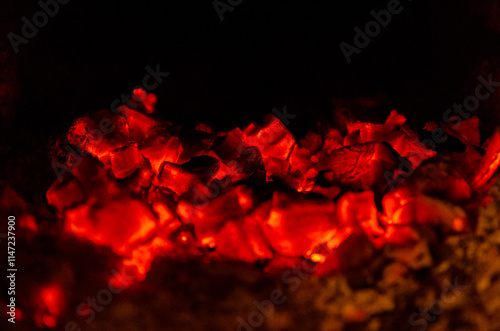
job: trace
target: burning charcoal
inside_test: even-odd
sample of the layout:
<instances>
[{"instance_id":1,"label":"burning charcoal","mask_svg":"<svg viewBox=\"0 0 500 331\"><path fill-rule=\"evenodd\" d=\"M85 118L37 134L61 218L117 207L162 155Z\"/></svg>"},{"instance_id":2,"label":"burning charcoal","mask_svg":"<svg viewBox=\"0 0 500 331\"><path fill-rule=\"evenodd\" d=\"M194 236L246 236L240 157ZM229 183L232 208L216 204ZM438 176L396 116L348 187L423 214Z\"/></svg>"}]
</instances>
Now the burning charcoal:
<instances>
[{"instance_id":1,"label":"burning charcoal","mask_svg":"<svg viewBox=\"0 0 500 331\"><path fill-rule=\"evenodd\" d=\"M359 144L376 141L383 141L385 133L384 129L384 125L380 124L366 123L354 122L356 123L348 123L347 126L348 134L344 140L344 146Z\"/></svg>"},{"instance_id":2,"label":"burning charcoal","mask_svg":"<svg viewBox=\"0 0 500 331\"><path fill-rule=\"evenodd\" d=\"M220 160L220 165L213 177L221 180L228 176L233 183L245 180L256 173L265 173L265 168L259 151L257 147L249 147L244 142L237 148L241 150L241 154L234 149L231 153L235 152L233 160L225 157L220 157L215 151L210 151L208 155L216 158ZM223 151L221 155L225 154ZM216 147L220 151L220 149Z\"/></svg>"},{"instance_id":3,"label":"burning charcoal","mask_svg":"<svg viewBox=\"0 0 500 331\"><path fill-rule=\"evenodd\" d=\"M265 168L259 149L256 147L248 147L243 150L240 157L234 160L227 163L227 167L229 170L228 174L231 178L232 182L235 182L247 179L252 175L260 172L265 173Z\"/></svg>"},{"instance_id":4,"label":"burning charcoal","mask_svg":"<svg viewBox=\"0 0 500 331\"><path fill-rule=\"evenodd\" d=\"M160 173L157 178L158 178L158 185L162 187L167 188L179 196L189 191L193 181L196 179L196 175L193 174L187 171L183 170L181 166L167 162L164 162Z\"/></svg>"},{"instance_id":5,"label":"burning charcoal","mask_svg":"<svg viewBox=\"0 0 500 331\"><path fill-rule=\"evenodd\" d=\"M151 187L154 177L154 172L150 169L141 169L133 176L131 176L126 179L122 183L126 185L130 191L138 194L142 194L144 198Z\"/></svg>"},{"instance_id":6,"label":"burning charcoal","mask_svg":"<svg viewBox=\"0 0 500 331\"><path fill-rule=\"evenodd\" d=\"M386 244L405 245L410 244L415 244L421 239L417 231L410 225L384 224L385 232L385 236L384 236Z\"/></svg>"},{"instance_id":7,"label":"burning charcoal","mask_svg":"<svg viewBox=\"0 0 500 331\"><path fill-rule=\"evenodd\" d=\"M319 185L315 185L312 191L313 193L317 193L322 195L326 197L327 198L332 199L336 197L340 194L341 190L339 187L335 186L330 187L328 188L322 187Z\"/></svg>"},{"instance_id":8,"label":"burning charcoal","mask_svg":"<svg viewBox=\"0 0 500 331\"><path fill-rule=\"evenodd\" d=\"M133 275L139 281L143 281L148 271L150 270L151 264L155 257L165 255L174 248L174 244L170 240L157 237L144 245L136 246L129 255L130 257L123 260L123 265L129 269L128 273Z\"/></svg>"},{"instance_id":9,"label":"burning charcoal","mask_svg":"<svg viewBox=\"0 0 500 331\"><path fill-rule=\"evenodd\" d=\"M129 176L138 169L143 168L149 167L147 160L143 156L137 147L133 145L129 145L115 150L109 153L110 159L110 163L111 169L116 178L124 178Z\"/></svg>"},{"instance_id":10,"label":"burning charcoal","mask_svg":"<svg viewBox=\"0 0 500 331\"><path fill-rule=\"evenodd\" d=\"M446 133L459 139L462 143L466 144L472 144L473 146L480 147L479 119L475 116L468 119L462 120L460 124L452 125L449 123L441 123L440 126Z\"/></svg>"},{"instance_id":11,"label":"burning charcoal","mask_svg":"<svg viewBox=\"0 0 500 331\"><path fill-rule=\"evenodd\" d=\"M460 173L455 168L451 163L451 159L439 156L417 168L409 179L408 185L415 188L418 192L432 196L445 199L451 202L456 203L464 202L471 198L471 190L468 184Z\"/></svg>"},{"instance_id":12,"label":"burning charcoal","mask_svg":"<svg viewBox=\"0 0 500 331\"><path fill-rule=\"evenodd\" d=\"M273 202L269 217L263 222L262 226L269 242L273 248L282 255L293 256L306 256L316 246L326 242L331 239L336 232L338 225L335 219L335 206L333 201L326 200L308 200L300 196L290 195L276 192L273 196Z\"/></svg>"},{"instance_id":13,"label":"burning charcoal","mask_svg":"<svg viewBox=\"0 0 500 331\"><path fill-rule=\"evenodd\" d=\"M309 150L310 154L315 154L320 151L323 147L323 138L318 134L314 132L308 132L305 137L298 142L298 145L302 148ZM340 134L341 133L337 131L339 139L339 143L341 141ZM332 139L332 137L329 138Z\"/></svg>"},{"instance_id":14,"label":"burning charcoal","mask_svg":"<svg viewBox=\"0 0 500 331\"><path fill-rule=\"evenodd\" d=\"M363 192L355 193L350 192L343 195L339 200L337 204L337 217L340 223L346 226L352 226L362 228L375 247L380 248L384 243L384 229L379 224L376 207L374 201L374 195L372 191L367 191Z\"/></svg>"},{"instance_id":15,"label":"burning charcoal","mask_svg":"<svg viewBox=\"0 0 500 331\"><path fill-rule=\"evenodd\" d=\"M248 262L254 262L261 259L271 258L272 254L266 241L259 224L250 220L245 221L244 225L241 220L239 221L232 221L226 222L219 232L215 240L217 244L215 251L217 254L226 259L243 261Z\"/></svg>"},{"instance_id":16,"label":"burning charcoal","mask_svg":"<svg viewBox=\"0 0 500 331\"><path fill-rule=\"evenodd\" d=\"M386 121L385 125L377 124L356 122L347 124L348 132L343 144L346 146L361 144L371 142L385 142L389 144L402 156L409 160L414 169L423 161L433 157L436 153L428 148L419 141L417 134L405 126L401 127L402 131L395 131L395 129L403 125L406 120L404 116L398 114L397 112L393 111Z\"/></svg>"},{"instance_id":17,"label":"burning charcoal","mask_svg":"<svg viewBox=\"0 0 500 331\"><path fill-rule=\"evenodd\" d=\"M423 129L428 131L430 132L432 132L440 127L439 126L435 121L430 121L432 122L427 122L424 127Z\"/></svg>"},{"instance_id":18,"label":"burning charcoal","mask_svg":"<svg viewBox=\"0 0 500 331\"><path fill-rule=\"evenodd\" d=\"M188 162L194 157L208 154L210 148L212 144L214 139L214 135L206 132L200 131L189 131L184 134L180 137L181 142L181 146L179 150L181 153L177 162L178 164L182 164Z\"/></svg>"},{"instance_id":19,"label":"burning charcoal","mask_svg":"<svg viewBox=\"0 0 500 331\"><path fill-rule=\"evenodd\" d=\"M327 134L324 140L323 151L324 152L328 154L332 152L334 150L342 147L343 145L343 139L339 130L335 129L330 129Z\"/></svg>"},{"instance_id":20,"label":"burning charcoal","mask_svg":"<svg viewBox=\"0 0 500 331\"><path fill-rule=\"evenodd\" d=\"M129 108L125 106L121 106L117 109L124 114L125 114L128 125L131 138L137 142L141 142L149 136L149 132L160 123L147 115L137 111Z\"/></svg>"},{"instance_id":21,"label":"burning charcoal","mask_svg":"<svg viewBox=\"0 0 500 331\"><path fill-rule=\"evenodd\" d=\"M266 263L265 271L270 272L292 267L295 272L305 266L314 274L323 275L335 272L357 271L367 264L373 275L379 274L388 259L396 261L385 270L380 286L393 290L399 286L398 277L432 265L429 244L438 249L438 238L451 232L464 232L470 227L465 211L453 203L465 204L472 212L480 203L500 164L500 134L496 133L484 146L485 154L479 147L478 120L464 121L461 127L442 126L449 136L466 144L466 152L435 156L436 152L420 142L416 132L409 128L403 115L393 110L384 124L348 121L346 137L337 129L322 128L322 134L310 132L297 143L290 131L275 116L269 116L263 127L252 124L242 131L238 128L228 132L219 132L201 123L193 130L185 130L147 116L154 110L155 101L143 90L134 90L134 98L140 111L121 106L122 116L103 111L77 120L68 135L68 141L95 157L83 157L61 183L56 182L47 192L47 199L63 217L66 231L101 246L108 246L121 257L121 263L140 280L144 279L156 256L167 256L174 259L227 260ZM393 309L393 298L379 297L375 305L369 303L369 297L378 294L373 290L350 290L350 299L343 301L336 314L350 321L366 321L370 315ZM400 183L395 191L388 192L387 186L394 176L411 175ZM116 127L110 132L98 134L102 123ZM437 123L428 123L426 130L438 129ZM24 222L26 228L32 228L34 220ZM481 282L483 291L489 283L487 278ZM374 275L368 282L377 283Z\"/></svg>"},{"instance_id":22,"label":"burning charcoal","mask_svg":"<svg viewBox=\"0 0 500 331\"><path fill-rule=\"evenodd\" d=\"M210 134L214 134L215 132L215 130L213 128L206 124L201 123L197 123L195 127L195 130L198 131L205 132Z\"/></svg>"},{"instance_id":23,"label":"burning charcoal","mask_svg":"<svg viewBox=\"0 0 500 331\"><path fill-rule=\"evenodd\" d=\"M256 218L250 216L244 218L244 223L243 230L246 235L248 239L248 242L251 247L254 254L257 258L262 260L267 259L271 259L273 256L269 243L262 229L261 224Z\"/></svg>"},{"instance_id":24,"label":"burning charcoal","mask_svg":"<svg viewBox=\"0 0 500 331\"><path fill-rule=\"evenodd\" d=\"M274 176L284 178L288 175L289 171L290 165L288 161L277 158L271 156L263 159L266 170L267 178L268 180L272 180L273 175Z\"/></svg>"},{"instance_id":25,"label":"burning charcoal","mask_svg":"<svg viewBox=\"0 0 500 331\"><path fill-rule=\"evenodd\" d=\"M437 226L442 226L456 232L463 232L467 227L466 216L465 211L461 208L427 196L413 192L407 189L399 189L394 192L386 194L383 199L382 203L384 207L385 216L382 221L387 224L401 225L413 223L426 224Z\"/></svg>"},{"instance_id":26,"label":"burning charcoal","mask_svg":"<svg viewBox=\"0 0 500 331\"><path fill-rule=\"evenodd\" d=\"M139 148L143 156L149 160L151 167L156 174L159 174L161 166L163 162L177 163L181 152L180 149L180 142L179 138L172 136L168 134L161 134L159 135L150 136Z\"/></svg>"},{"instance_id":27,"label":"burning charcoal","mask_svg":"<svg viewBox=\"0 0 500 331\"><path fill-rule=\"evenodd\" d=\"M147 93L144 89L140 88L138 88L133 90L132 100L140 104L135 107L144 111L149 114L152 114L155 110L157 99L156 95L151 93Z\"/></svg>"},{"instance_id":28,"label":"burning charcoal","mask_svg":"<svg viewBox=\"0 0 500 331\"><path fill-rule=\"evenodd\" d=\"M293 136L290 132L278 118L274 116L270 116L267 120L267 125L264 127L260 127L255 124L249 125L244 131L245 137L246 135L245 142L249 145L258 147L264 159L268 157L274 157L278 159L285 160L287 159L292 150L295 140Z\"/></svg>"},{"instance_id":29,"label":"burning charcoal","mask_svg":"<svg viewBox=\"0 0 500 331\"><path fill-rule=\"evenodd\" d=\"M216 139L213 144L212 149L220 160L224 163L227 163L241 156L242 151L249 146L244 142L244 136L243 132L239 129L235 129L230 131L224 136Z\"/></svg>"},{"instance_id":30,"label":"burning charcoal","mask_svg":"<svg viewBox=\"0 0 500 331\"><path fill-rule=\"evenodd\" d=\"M318 175L318 171L314 168L309 168L304 174L299 170L293 170L287 178L287 184L298 192L303 193L308 193L312 191L315 187L316 181ZM328 194L324 196L329 197Z\"/></svg>"},{"instance_id":31,"label":"burning charcoal","mask_svg":"<svg viewBox=\"0 0 500 331\"><path fill-rule=\"evenodd\" d=\"M71 208L88 200L89 196L80 183L76 178L72 176L68 176L63 182L55 181L46 193L46 197L49 204L53 206L60 212L62 212L66 209Z\"/></svg>"},{"instance_id":32,"label":"burning charcoal","mask_svg":"<svg viewBox=\"0 0 500 331\"><path fill-rule=\"evenodd\" d=\"M436 155L436 152L426 147L423 143L419 141L417 135L408 136L406 132L405 133L396 131L387 135L385 141L389 143L401 156L405 157L409 161L413 168L417 168L422 162Z\"/></svg>"},{"instance_id":33,"label":"burning charcoal","mask_svg":"<svg viewBox=\"0 0 500 331\"><path fill-rule=\"evenodd\" d=\"M386 120L384 124L384 131L387 133L394 131L397 128L401 126L405 123L407 119L406 118L403 114L399 114L396 110L392 110L389 116Z\"/></svg>"},{"instance_id":34,"label":"burning charcoal","mask_svg":"<svg viewBox=\"0 0 500 331\"><path fill-rule=\"evenodd\" d=\"M373 246L367 237L362 233L358 234L354 234L347 237L339 246L328 254L324 263L318 264L315 273L319 275L325 275L334 272L351 270L359 267L367 263L372 258L375 251Z\"/></svg>"},{"instance_id":35,"label":"burning charcoal","mask_svg":"<svg viewBox=\"0 0 500 331\"><path fill-rule=\"evenodd\" d=\"M471 179L471 186L473 190L479 191L485 188L486 185L494 175L500 164L500 134L496 131L490 139L485 143L484 148L486 152L480 163L476 169L475 169L473 177Z\"/></svg>"},{"instance_id":36,"label":"burning charcoal","mask_svg":"<svg viewBox=\"0 0 500 331\"><path fill-rule=\"evenodd\" d=\"M156 185L168 189L173 192L178 196L191 191L193 185L209 183L213 178L219 167L219 161L214 158L206 156L194 158L189 162L181 166L168 162L164 162L157 178Z\"/></svg>"},{"instance_id":37,"label":"burning charcoal","mask_svg":"<svg viewBox=\"0 0 500 331\"><path fill-rule=\"evenodd\" d=\"M78 236L89 240L101 246L109 246L117 253L121 255L127 254L131 247L138 242L142 241L150 236L156 227L156 217L146 205L139 201L127 198L123 198L118 200L102 201L92 198L87 201L87 203L73 209L67 210L65 216L65 226L66 230Z\"/></svg>"},{"instance_id":38,"label":"burning charcoal","mask_svg":"<svg viewBox=\"0 0 500 331\"><path fill-rule=\"evenodd\" d=\"M35 304L38 308L34 316L34 320L40 329L45 327L54 328L57 324L57 320L60 318L66 307L66 297L64 294L64 288L59 283L51 283L38 290L37 295L32 295L39 298Z\"/></svg>"},{"instance_id":39,"label":"burning charcoal","mask_svg":"<svg viewBox=\"0 0 500 331\"><path fill-rule=\"evenodd\" d=\"M89 117L84 117L77 119L69 131L67 136L68 142L77 146L83 151L89 153L95 157L99 157L103 154L117 148L123 147L130 142L128 126L124 118L117 115L109 111L103 110Z\"/></svg>"},{"instance_id":40,"label":"burning charcoal","mask_svg":"<svg viewBox=\"0 0 500 331\"><path fill-rule=\"evenodd\" d=\"M421 141L426 143L439 154L441 152L452 152L461 153L465 151L467 147L472 147L473 145L462 137L452 129L453 126L447 123L442 123L438 127L438 124L434 122L428 122L423 129L418 132ZM478 130L477 134L479 134Z\"/></svg>"},{"instance_id":41,"label":"burning charcoal","mask_svg":"<svg viewBox=\"0 0 500 331\"><path fill-rule=\"evenodd\" d=\"M311 160L312 152L306 148L302 148L297 145L295 145L289 159L290 165L291 166L290 171L292 178L296 179L296 183L289 181L289 185L295 189L299 192L309 192L313 189L318 172L314 167L314 164Z\"/></svg>"},{"instance_id":42,"label":"burning charcoal","mask_svg":"<svg viewBox=\"0 0 500 331\"><path fill-rule=\"evenodd\" d=\"M383 219L384 223L389 224L404 225L412 223L412 218L408 217L402 217L401 214L402 210L401 207L407 204L413 196L413 195L409 190L399 189L392 193L388 193L384 195L382 203L384 208L384 212L388 219Z\"/></svg>"},{"instance_id":43,"label":"burning charcoal","mask_svg":"<svg viewBox=\"0 0 500 331\"><path fill-rule=\"evenodd\" d=\"M221 175L230 177L232 182L236 182L246 179L250 176L257 170L263 166L261 155L258 147L251 147L244 141L245 135L238 128L229 132L223 137L217 138L214 142L212 149L214 156L220 159L222 163L220 168L221 174L217 174L219 179Z\"/></svg>"},{"instance_id":44,"label":"burning charcoal","mask_svg":"<svg viewBox=\"0 0 500 331\"><path fill-rule=\"evenodd\" d=\"M456 152L452 154L453 158L453 162L454 166L457 170L462 176L470 185L471 179L474 175L474 170L477 169L482 160L483 156L479 149L469 144L466 148L464 152L458 153Z\"/></svg>"},{"instance_id":45,"label":"burning charcoal","mask_svg":"<svg viewBox=\"0 0 500 331\"><path fill-rule=\"evenodd\" d=\"M236 190L232 187L224 189L214 184L208 187L200 186L194 186L192 195L183 196L177 207L177 213L184 224L193 224L195 229L196 241L201 247L204 241L208 240L207 238L213 239L226 221L238 219L245 215L243 210L239 202L239 198Z\"/></svg>"},{"instance_id":46,"label":"burning charcoal","mask_svg":"<svg viewBox=\"0 0 500 331\"><path fill-rule=\"evenodd\" d=\"M399 163L396 152L388 145L382 143L374 142L371 143L349 146L333 151L329 154L323 154L318 162L317 170L327 172L328 180L332 185L340 185L354 190L371 189L381 190L388 185L385 175L386 171L393 171L398 167Z\"/></svg>"}]
</instances>

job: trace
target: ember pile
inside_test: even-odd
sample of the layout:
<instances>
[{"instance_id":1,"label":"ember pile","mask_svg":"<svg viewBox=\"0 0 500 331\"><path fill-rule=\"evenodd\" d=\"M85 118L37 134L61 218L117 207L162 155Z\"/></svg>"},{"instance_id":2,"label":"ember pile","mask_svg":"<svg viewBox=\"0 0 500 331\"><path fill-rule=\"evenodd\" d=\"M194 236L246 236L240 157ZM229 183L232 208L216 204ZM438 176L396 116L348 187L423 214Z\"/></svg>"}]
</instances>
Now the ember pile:
<instances>
[{"instance_id":1,"label":"ember pile","mask_svg":"<svg viewBox=\"0 0 500 331\"><path fill-rule=\"evenodd\" d=\"M124 269L143 281L155 257L164 256L180 260L188 259L257 262L270 272L296 266L305 260L313 265L315 274L322 275L358 267L387 245L402 247L419 243L430 227L438 236L469 231L474 228L477 208L488 203L487 192L494 182L496 171L500 163L500 136L497 132L480 147L479 122L476 117L457 123L428 123L424 129L434 138L421 141L418 134L407 125L403 115L394 110L383 124L348 121L345 135L337 128L323 128L298 140L274 114L267 117L263 125L254 124L227 132L219 132L201 123L191 131L154 117L156 96L135 89L133 99L139 105L133 109L124 104L114 111L103 110L78 119L69 131L66 141L60 141L55 149L53 167L61 176L46 193L49 204L56 208L67 232L111 249L121 257ZM463 150L435 153L436 145L453 139Z\"/></svg>"}]
</instances>

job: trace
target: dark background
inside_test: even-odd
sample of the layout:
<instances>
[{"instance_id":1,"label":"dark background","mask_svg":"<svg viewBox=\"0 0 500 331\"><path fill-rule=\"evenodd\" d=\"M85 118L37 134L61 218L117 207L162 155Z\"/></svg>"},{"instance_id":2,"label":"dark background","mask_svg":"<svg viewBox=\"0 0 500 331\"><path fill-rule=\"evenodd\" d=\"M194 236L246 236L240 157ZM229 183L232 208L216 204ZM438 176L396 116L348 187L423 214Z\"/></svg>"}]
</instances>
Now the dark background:
<instances>
[{"instance_id":1,"label":"dark background","mask_svg":"<svg viewBox=\"0 0 500 331\"><path fill-rule=\"evenodd\" d=\"M369 11L386 9L388 1L336 1L322 2L290 1L244 1L233 10L224 13L225 20L221 22L211 1L149 1L119 2L73 1L60 6L59 13L25 45L21 45L19 54L14 54L5 35L11 31L20 35L23 15L30 20L41 7L34 1L1 0L3 72L1 84L14 88L3 95L1 150L9 170L3 173L22 196L29 200L38 195L28 179L36 179L45 190L55 178L45 147L68 129L74 119L90 111L108 108L112 101L141 83L146 73L145 67L159 64L162 71L168 71L171 75L153 92L158 95L157 114L174 124L193 126L198 122L206 123L222 131L260 120L275 107L280 109L284 106L299 117L291 123L291 129L299 138L317 122L333 121L334 99L348 103L358 97L378 95L382 97L381 105L351 116L383 119L393 109L403 112L414 126L420 127L427 121L441 119L445 110L474 92L477 76L498 73L500 48L499 1L420 1L401 0L403 9L359 55L353 54L351 64L347 63L339 47L341 41L353 44L355 26L363 28L372 18ZM482 103L477 112L485 124L482 130L487 133L494 129L498 114L498 95ZM28 169L18 174L18 168Z\"/></svg>"}]
</instances>

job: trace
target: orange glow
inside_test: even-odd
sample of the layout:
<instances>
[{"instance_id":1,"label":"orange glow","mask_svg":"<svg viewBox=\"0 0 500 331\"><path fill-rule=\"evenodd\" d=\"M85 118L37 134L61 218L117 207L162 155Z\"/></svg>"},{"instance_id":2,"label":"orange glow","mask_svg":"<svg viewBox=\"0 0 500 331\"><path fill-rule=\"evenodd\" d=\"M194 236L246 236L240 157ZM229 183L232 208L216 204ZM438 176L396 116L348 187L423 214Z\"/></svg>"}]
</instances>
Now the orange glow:
<instances>
[{"instance_id":1,"label":"orange glow","mask_svg":"<svg viewBox=\"0 0 500 331\"><path fill-rule=\"evenodd\" d=\"M134 96L140 101L141 101L145 100L146 96L146 91L140 88L136 88L138 89L134 89L133 92Z\"/></svg>"},{"instance_id":2,"label":"orange glow","mask_svg":"<svg viewBox=\"0 0 500 331\"><path fill-rule=\"evenodd\" d=\"M493 136L489 139L486 145L486 153L484 157L479 165L475 171L474 176L472 180L472 187L477 190L486 185L500 165L500 133L495 132Z\"/></svg>"},{"instance_id":3,"label":"orange glow","mask_svg":"<svg viewBox=\"0 0 500 331\"><path fill-rule=\"evenodd\" d=\"M47 327L51 328L55 328L57 324L57 322L54 317L53 317L49 315L44 315L43 317L43 321Z\"/></svg>"},{"instance_id":4,"label":"orange glow","mask_svg":"<svg viewBox=\"0 0 500 331\"><path fill-rule=\"evenodd\" d=\"M185 219L189 219L192 212L191 208L188 205L181 202L181 203L178 204L177 208L177 212L181 218Z\"/></svg>"},{"instance_id":5,"label":"orange glow","mask_svg":"<svg viewBox=\"0 0 500 331\"><path fill-rule=\"evenodd\" d=\"M136 230L134 234L130 237L129 242L129 243L133 243L135 241L139 239L146 238L156 226L155 222L147 216L145 215L140 218L140 224L139 229Z\"/></svg>"},{"instance_id":6,"label":"orange glow","mask_svg":"<svg viewBox=\"0 0 500 331\"><path fill-rule=\"evenodd\" d=\"M61 285L57 284L51 284L41 289L38 293L37 299L36 300L37 310L35 313L34 318L39 327L43 327L46 326L52 328L56 327L57 323L57 319L61 316L66 306L66 299L62 289ZM17 316L18 320L21 315L18 310L16 318Z\"/></svg>"},{"instance_id":7,"label":"orange glow","mask_svg":"<svg viewBox=\"0 0 500 331\"><path fill-rule=\"evenodd\" d=\"M66 213L66 227L69 232L92 241L100 245L112 247L115 252L122 254L126 252L129 248L137 242L145 239L151 235L156 227L156 217L144 204L138 201L129 199L125 199L120 202L116 201L111 201L106 204L102 204L97 200L89 200L87 204L78 207L71 210Z\"/></svg>"},{"instance_id":8,"label":"orange glow","mask_svg":"<svg viewBox=\"0 0 500 331\"><path fill-rule=\"evenodd\" d=\"M52 285L45 288L41 291L41 296L43 301L51 315L56 316L60 315L64 306L64 297L60 286L56 285Z\"/></svg>"},{"instance_id":9,"label":"orange glow","mask_svg":"<svg viewBox=\"0 0 500 331\"><path fill-rule=\"evenodd\" d=\"M154 203L152 206L154 211L158 214L158 221L159 225L164 225L169 222L173 220L173 215L170 211L164 204L160 203Z\"/></svg>"},{"instance_id":10,"label":"orange glow","mask_svg":"<svg viewBox=\"0 0 500 331\"><path fill-rule=\"evenodd\" d=\"M203 246L204 245L207 246L211 248L214 248L216 246L216 242L214 237L205 237L207 238L203 238L201 242Z\"/></svg>"},{"instance_id":11,"label":"orange glow","mask_svg":"<svg viewBox=\"0 0 500 331\"><path fill-rule=\"evenodd\" d=\"M281 216L278 212L273 210L269 216L269 220L268 218L267 223L270 227L276 228L280 226L281 224Z\"/></svg>"},{"instance_id":12,"label":"orange glow","mask_svg":"<svg viewBox=\"0 0 500 331\"><path fill-rule=\"evenodd\" d=\"M349 226L344 228L335 235L332 239L327 242L327 246L329 249L333 249L338 248L338 246L348 238L354 231L352 227Z\"/></svg>"},{"instance_id":13,"label":"orange glow","mask_svg":"<svg viewBox=\"0 0 500 331\"><path fill-rule=\"evenodd\" d=\"M20 227L27 229L28 229L34 232L38 232L38 227L36 223L35 218L31 215L26 215L20 219L19 222Z\"/></svg>"},{"instance_id":14,"label":"orange glow","mask_svg":"<svg viewBox=\"0 0 500 331\"><path fill-rule=\"evenodd\" d=\"M243 208L243 206L249 206L247 205L251 202L250 201L247 197L243 196L239 196L239 199L238 200L240 204Z\"/></svg>"},{"instance_id":15,"label":"orange glow","mask_svg":"<svg viewBox=\"0 0 500 331\"><path fill-rule=\"evenodd\" d=\"M427 129L442 127L466 145L465 153L453 153L444 171L450 179L436 179L423 171L412 171L437 154L419 142L417 131L410 129L404 116L393 110L385 123L376 124L352 121L346 122L347 136L338 128L321 127L298 141L286 125L271 114L262 126L255 123L223 133L203 124L182 128L148 115L154 111L157 97L141 89L132 91L137 105L134 110L122 105L123 117L105 112L76 120L67 137L68 141L90 153L63 180L52 185L46 195L48 201L62 217L65 231L97 245L109 247L122 258L121 263L142 281L158 256L183 259L192 258L274 263L289 266L305 258L324 266L341 263L338 256L326 254L325 250L341 250L349 243L366 244L373 252L388 243L400 245L419 239L415 225L423 224L448 231L463 232L471 228L464 206L479 201L493 180L500 164L500 133L495 133L481 149L478 120L464 121L464 128L459 130L437 123L426 125ZM56 290L48 290L41 295L50 314L44 322L47 326L61 313ZM117 129L97 142L93 135L100 116L110 117ZM21 221L21 227L37 231L35 219L27 217ZM416 179L405 180L410 175Z\"/></svg>"},{"instance_id":16,"label":"orange glow","mask_svg":"<svg viewBox=\"0 0 500 331\"><path fill-rule=\"evenodd\" d=\"M455 218L453 221L452 225L452 229L456 232L462 232L466 229L467 225L467 223L465 219L461 218Z\"/></svg>"},{"instance_id":17,"label":"orange glow","mask_svg":"<svg viewBox=\"0 0 500 331\"><path fill-rule=\"evenodd\" d=\"M17 307L16 308L16 320L19 320L20 321L24 319L24 314L22 310Z\"/></svg>"},{"instance_id":18,"label":"orange glow","mask_svg":"<svg viewBox=\"0 0 500 331\"><path fill-rule=\"evenodd\" d=\"M311 260L318 263L323 263L326 259L326 257L324 255L316 253L313 253L311 256Z\"/></svg>"}]
</instances>

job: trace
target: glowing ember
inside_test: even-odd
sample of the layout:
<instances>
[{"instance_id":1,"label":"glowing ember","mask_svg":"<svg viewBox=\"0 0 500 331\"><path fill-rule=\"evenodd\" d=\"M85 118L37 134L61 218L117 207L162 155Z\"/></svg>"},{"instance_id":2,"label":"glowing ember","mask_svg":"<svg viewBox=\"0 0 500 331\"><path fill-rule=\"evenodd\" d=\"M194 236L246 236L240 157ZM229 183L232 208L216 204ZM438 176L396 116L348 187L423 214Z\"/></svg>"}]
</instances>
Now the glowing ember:
<instances>
[{"instance_id":1,"label":"glowing ember","mask_svg":"<svg viewBox=\"0 0 500 331\"><path fill-rule=\"evenodd\" d=\"M479 151L478 120L470 118L457 130L446 124L441 125L444 132L460 140L466 147L464 153L453 153L438 180L426 176L426 161L438 160L439 155L419 140L417 134L408 127L404 116L393 111L384 124L348 122L346 137L333 127L322 134L311 132L299 141L275 116L268 116L265 126L253 125L223 133L202 124L181 136L179 128L148 116L154 111L156 96L135 89L134 96L143 112L122 106L123 117L105 110L77 120L68 135L68 141L91 156L83 157L62 182L56 181L47 193L47 200L60 212L67 232L111 249L123 258L123 265L135 271L136 279L143 280L156 256L207 258L250 262L268 261L268 270L292 266L303 257L321 266L316 272L322 274L339 269L347 258L339 254L352 247L361 249L367 258L387 243L402 245L419 239L412 225L427 224L451 232L462 232L469 228L465 210L457 204L479 202L500 163L500 136L497 132ZM55 293L43 292L50 314L42 318L44 324L52 328L57 313L51 301ZM106 120L112 130L97 132L98 124ZM428 123L426 129L433 131L441 126L435 123ZM420 177L418 184L408 176L412 175ZM34 229L32 223L26 220L26 227Z\"/></svg>"}]
</instances>

